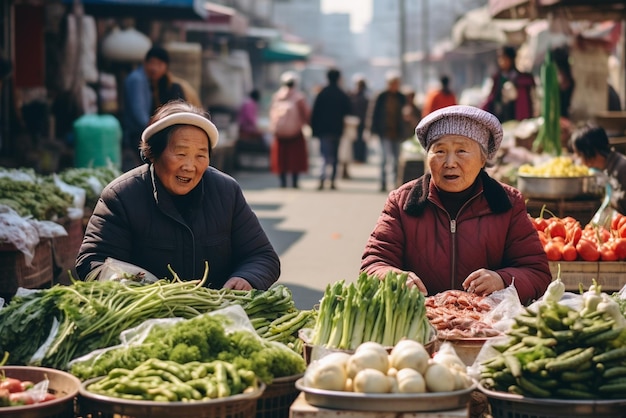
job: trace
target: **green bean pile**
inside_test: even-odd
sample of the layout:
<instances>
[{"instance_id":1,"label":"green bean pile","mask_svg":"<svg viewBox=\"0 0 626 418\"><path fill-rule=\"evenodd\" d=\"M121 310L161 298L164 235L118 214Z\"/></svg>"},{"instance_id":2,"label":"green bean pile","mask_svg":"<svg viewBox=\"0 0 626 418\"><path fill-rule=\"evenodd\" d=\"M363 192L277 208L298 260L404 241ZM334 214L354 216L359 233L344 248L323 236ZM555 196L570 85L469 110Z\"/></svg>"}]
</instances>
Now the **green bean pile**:
<instances>
[{"instance_id":1,"label":"green bean pile","mask_svg":"<svg viewBox=\"0 0 626 418\"><path fill-rule=\"evenodd\" d=\"M488 389L520 394L528 397L584 400L624 398L626 391L626 328L622 326L623 317L609 315L612 303L608 298L592 294L587 300L597 296L601 299L588 303L580 312L557 302L548 301L540 305L537 313L527 308L525 313L515 318L515 323L507 333L510 338L506 344L493 347L501 353L481 364L481 384Z\"/></svg>"},{"instance_id":2,"label":"green bean pile","mask_svg":"<svg viewBox=\"0 0 626 418\"><path fill-rule=\"evenodd\" d=\"M87 386L87 391L108 396L132 400L140 400L162 402L175 402L179 401L188 402L208 400L230 396L254 390L257 385L256 375L251 371L239 368L228 362L217 360L210 362L192 362L184 364L150 358L132 370L120 368L114 369L105 377Z\"/></svg>"}]
</instances>

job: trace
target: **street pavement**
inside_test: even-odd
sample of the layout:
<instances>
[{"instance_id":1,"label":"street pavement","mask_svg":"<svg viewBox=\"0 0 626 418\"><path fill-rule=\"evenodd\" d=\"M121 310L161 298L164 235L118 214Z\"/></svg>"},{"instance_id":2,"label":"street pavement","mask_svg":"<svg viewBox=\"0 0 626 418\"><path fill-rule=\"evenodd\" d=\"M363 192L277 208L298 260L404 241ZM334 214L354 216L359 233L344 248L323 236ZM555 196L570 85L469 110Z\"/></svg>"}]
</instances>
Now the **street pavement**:
<instances>
[{"instance_id":1,"label":"street pavement","mask_svg":"<svg viewBox=\"0 0 626 418\"><path fill-rule=\"evenodd\" d=\"M358 278L361 257L366 241L374 226L383 207L387 194L380 191L379 168L377 150L371 149L367 164L350 164L350 179L336 181L337 190L317 190L321 158L317 149L317 141L311 140L309 144L310 154L310 165L308 174L302 176L298 189L279 187L278 177L267 169L258 168L238 170L232 174L242 187L244 194L278 253L281 260L281 275L278 282L286 285L291 289L296 306L300 309L311 309L319 302L327 285L339 280L354 281ZM262 167L265 162L256 160L255 167Z\"/></svg>"}]
</instances>

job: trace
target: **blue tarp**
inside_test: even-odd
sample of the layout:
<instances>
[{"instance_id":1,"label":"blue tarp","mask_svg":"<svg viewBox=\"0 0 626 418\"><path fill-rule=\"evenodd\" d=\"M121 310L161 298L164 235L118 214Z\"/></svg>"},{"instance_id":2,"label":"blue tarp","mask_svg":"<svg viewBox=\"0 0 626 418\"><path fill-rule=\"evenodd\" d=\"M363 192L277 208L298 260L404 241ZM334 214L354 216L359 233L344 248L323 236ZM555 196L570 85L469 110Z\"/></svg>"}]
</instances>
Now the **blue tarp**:
<instances>
[{"instance_id":1,"label":"blue tarp","mask_svg":"<svg viewBox=\"0 0 626 418\"><path fill-rule=\"evenodd\" d=\"M178 19L206 19L209 13L205 7L206 0L81 0L86 13L98 16L117 16L124 15L134 17L146 17ZM67 4L72 4L75 0L63 0Z\"/></svg>"}]
</instances>

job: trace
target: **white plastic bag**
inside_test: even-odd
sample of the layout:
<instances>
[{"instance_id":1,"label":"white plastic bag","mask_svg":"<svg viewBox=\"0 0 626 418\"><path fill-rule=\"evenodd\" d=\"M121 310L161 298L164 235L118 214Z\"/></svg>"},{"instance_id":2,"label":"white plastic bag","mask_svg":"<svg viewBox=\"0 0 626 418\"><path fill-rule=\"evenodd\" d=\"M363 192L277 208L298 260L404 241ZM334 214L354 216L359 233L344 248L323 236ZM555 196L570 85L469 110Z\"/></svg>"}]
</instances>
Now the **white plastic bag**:
<instances>
[{"instance_id":1,"label":"white plastic bag","mask_svg":"<svg viewBox=\"0 0 626 418\"><path fill-rule=\"evenodd\" d=\"M91 280L108 281L106 280L120 281L129 280L144 283L152 283L158 280L156 276L145 269L136 265L109 257L101 265L89 273L86 280Z\"/></svg>"}]
</instances>

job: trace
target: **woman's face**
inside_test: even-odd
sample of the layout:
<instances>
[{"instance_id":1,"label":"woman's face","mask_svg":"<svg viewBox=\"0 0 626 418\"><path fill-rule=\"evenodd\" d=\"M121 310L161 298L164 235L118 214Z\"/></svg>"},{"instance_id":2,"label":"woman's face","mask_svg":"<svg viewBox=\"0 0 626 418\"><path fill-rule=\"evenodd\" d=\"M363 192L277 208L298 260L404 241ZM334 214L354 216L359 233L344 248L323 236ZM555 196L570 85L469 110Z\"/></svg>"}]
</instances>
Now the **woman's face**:
<instances>
[{"instance_id":1,"label":"woman's face","mask_svg":"<svg viewBox=\"0 0 626 418\"><path fill-rule=\"evenodd\" d=\"M154 162L154 168L155 172L167 191L173 195L185 195L197 186L209 164L209 140L205 131L195 126L184 126L176 129L172 134L164 151Z\"/></svg>"},{"instance_id":2,"label":"woman's face","mask_svg":"<svg viewBox=\"0 0 626 418\"><path fill-rule=\"evenodd\" d=\"M432 180L439 189L448 192L460 192L465 190L471 186L474 182L485 163L485 156L481 151L480 146L477 142L462 135L446 135L439 139L429 147L427 158L427 163L432 175Z\"/></svg>"},{"instance_id":3,"label":"woman's face","mask_svg":"<svg viewBox=\"0 0 626 418\"><path fill-rule=\"evenodd\" d=\"M513 63L510 57L504 54L499 54L497 60L499 66L502 71L509 71L512 67L512 63Z\"/></svg>"}]
</instances>

